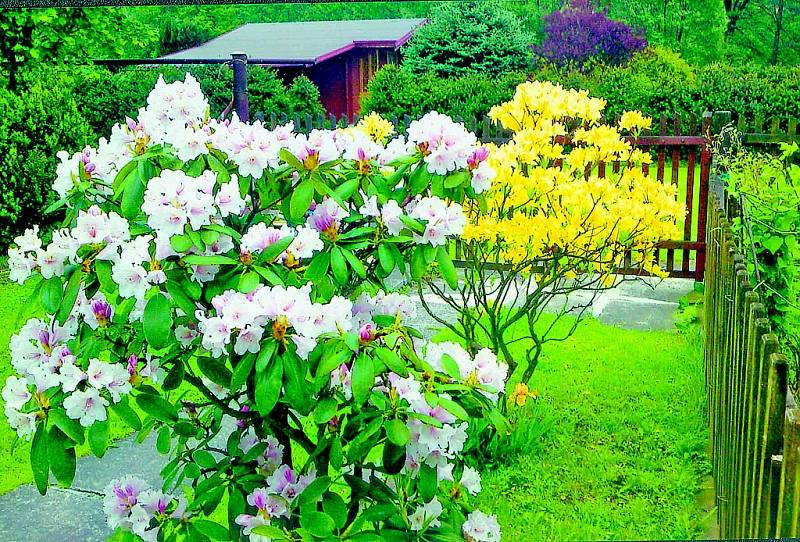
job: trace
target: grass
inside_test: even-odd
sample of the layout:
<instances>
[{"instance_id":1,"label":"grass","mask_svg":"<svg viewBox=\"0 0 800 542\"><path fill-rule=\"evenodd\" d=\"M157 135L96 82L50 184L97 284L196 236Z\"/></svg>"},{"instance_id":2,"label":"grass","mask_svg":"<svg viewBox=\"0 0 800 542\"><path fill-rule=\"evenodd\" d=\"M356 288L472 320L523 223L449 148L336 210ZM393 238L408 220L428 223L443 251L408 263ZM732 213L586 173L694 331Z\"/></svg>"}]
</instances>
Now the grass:
<instances>
[{"instance_id":1,"label":"grass","mask_svg":"<svg viewBox=\"0 0 800 542\"><path fill-rule=\"evenodd\" d=\"M704 414L704 387L701 349L696 339L673 332L649 332L620 330L589 319L565 342L548 344L531 386L539 391L539 400L530 408L532 427L521 427L535 439L535 444L512 442L510 448L522 448L522 453L504 465L483 471L483 490L475 504L498 515L505 540L563 540L690 539L702 534L704 518L696 499L710 467L706 455L707 436Z\"/></svg>"},{"instance_id":2,"label":"grass","mask_svg":"<svg viewBox=\"0 0 800 542\"><path fill-rule=\"evenodd\" d=\"M531 385L539 391L539 399L526 408L530 415L509 447L519 452L501 465L483 469L483 491L475 503L483 509L498 514L505 540L588 540L693 538L702 533L702 515L695 500L709 467L706 455L702 354L695 340L673 332L647 332L620 330L588 319L567 342L549 344ZM31 481L27 443L15 442L15 434L2 419L0 426L0 494ZM16 329L17 312L33 287L9 284L0 278L0 376L4 380L10 373L8 340ZM114 436L123 436L124 430L118 425Z\"/></svg>"}]
</instances>

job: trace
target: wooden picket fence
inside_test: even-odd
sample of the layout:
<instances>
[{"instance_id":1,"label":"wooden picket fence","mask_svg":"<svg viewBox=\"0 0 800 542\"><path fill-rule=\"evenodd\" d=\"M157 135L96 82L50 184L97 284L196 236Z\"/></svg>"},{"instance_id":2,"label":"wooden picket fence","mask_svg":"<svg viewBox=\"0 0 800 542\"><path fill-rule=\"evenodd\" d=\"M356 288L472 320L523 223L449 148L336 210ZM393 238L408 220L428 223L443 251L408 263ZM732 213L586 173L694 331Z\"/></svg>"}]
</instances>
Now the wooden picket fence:
<instances>
[{"instance_id":1,"label":"wooden picket fence","mask_svg":"<svg viewBox=\"0 0 800 542\"><path fill-rule=\"evenodd\" d=\"M800 411L787 384L787 358L781 354L777 337L771 330L760 296L753 288L743 255L737 248L731 225L735 205L727 205L725 211L715 193L710 204L705 285L705 360L712 461L718 508L718 520L721 538L787 538L800 536Z\"/></svg>"}]
</instances>

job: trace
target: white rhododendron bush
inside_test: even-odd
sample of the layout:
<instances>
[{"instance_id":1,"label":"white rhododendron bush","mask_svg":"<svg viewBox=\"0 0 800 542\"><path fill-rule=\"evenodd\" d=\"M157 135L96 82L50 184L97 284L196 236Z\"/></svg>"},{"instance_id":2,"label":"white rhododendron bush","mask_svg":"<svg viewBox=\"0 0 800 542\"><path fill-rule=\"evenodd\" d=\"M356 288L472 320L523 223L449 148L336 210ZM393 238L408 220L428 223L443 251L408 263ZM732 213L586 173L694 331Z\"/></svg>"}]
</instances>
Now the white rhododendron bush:
<instances>
[{"instance_id":1,"label":"white rhododendron bush","mask_svg":"<svg viewBox=\"0 0 800 542\"><path fill-rule=\"evenodd\" d=\"M54 186L67 219L44 243L35 227L18 238L8 253L11 279L36 282L34 315L11 340L11 356L16 375L8 379L2 392L7 418L22 439L31 439L31 463L38 490L46 492L50 475L68 487L76 470L76 447L86 443L93 454L103 456L109 446L109 423L124 423L143 437L154 432L158 450L169 456L161 487L151 487L125 472L107 488L103 504L110 525L146 540L444 540L492 541L500 539L496 519L470 507L469 499L481 489L479 473L463 463L462 452L487 424L506 431L498 406L508 371L489 349L472 356L456 343L427 343L408 323L416 305L386 286L389 275L415 280L435 274L453 286L457 278L446 244L461 234L466 222L460 203L489 189L493 173L475 136L447 117L433 112L410 125L407 136L391 138L392 125L374 115L349 128L298 134L291 124L270 130L260 123L212 120L197 82L187 75L185 81L157 84L137 117L114 127L109 139L73 155L62 153Z\"/></svg>"}]
</instances>

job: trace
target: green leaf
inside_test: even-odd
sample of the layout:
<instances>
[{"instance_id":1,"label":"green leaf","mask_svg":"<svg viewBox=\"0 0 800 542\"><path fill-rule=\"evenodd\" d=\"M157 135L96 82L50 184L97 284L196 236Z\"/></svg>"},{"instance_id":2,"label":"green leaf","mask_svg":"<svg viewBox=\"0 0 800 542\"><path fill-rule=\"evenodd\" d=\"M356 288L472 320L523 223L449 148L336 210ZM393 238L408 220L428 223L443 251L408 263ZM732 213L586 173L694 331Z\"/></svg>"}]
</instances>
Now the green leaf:
<instances>
[{"instance_id":1,"label":"green leaf","mask_svg":"<svg viewBox=\"0 0 800 542\"><path fill-rule=\"evenodd\" d=\"M163 382L162 387L165 391L170 391L178 388L183 381L185 374L185 369L183 361L180 359L175 359L172 366L166 375Z\"/></svg>"},{"instance_id":2,"label":"green leaf","mask_svg":"<svg viewBox=\"0 0 800 542\"><path fill-rule=\"evenodd\" d=\"M440 273L450 288L454 290L458 288L458 278L456 269L450 257L447 249L447 245L443 245L438 248L436 256Z\"/></svg>"},{"instance_id":3,"label":"green leaf","mask_svg":"<svg viewBox=\"0 0 800 542\"><path fill-rule=\"evenodd\" d=\"M377 439L372 440L380 430L383 424L383 418L379 417L374 419L361 431L357 434L349 444L347 455L350 462L353 463L360 461L367 453L377 445Z\"/></svg>"},{"instance_id":4,"label":"green leaf","mask_svg":"<svg viewBox=\"0 0 800 542\"><path fill-rule=\"evenodd\" d=\"M461 381L460 369L457 362L447 353L443 354L441 359L442 365L447 375L457 381Z\"/></svg>"},{"instance_id":5,"label":"green leaf","mask_svg":"<svg viewBox=\"0 0 800 542\"><path fill-rule=\"evenodd\" d=\"M315 381L318 387L331 372L345 363L351 358L352 352L348 350L339 350L332 354L327 352L323 353L322 359L316 369L315 377Z\"/></svg>"},{"instance_id":6,"label":"green leaf","mask_svg":"<svg viewBox=\"0 0 800 542\"><path fill-rule=\"evenodd\" d=\"M207 357L202 357L197 360L198 367L205 376L214 383L225 388L229 388L230 387L232 375L230 370L226 367L224 358L218 359Z\"/></svg>"},{"instance_id":7,"label":"green leaf","mask_svg":"<svg viewBox=\"0 0 800 542\"><path fill-rule=\"evenodd\" d=\"M207 450L196 450L192 455L192 459L202 468L208 469L213 468L217 465L217 462L213 455Z\"/></svg>"},{"instance_id":8,"label":"green leaf","mask_svg":"<svg viewBox=\"0 0 800 542\"><path fill-rule=\"evenodd\" d=\"M48 482L49 465L48 444L48 434L46 430L46 424L41 421L38 425L31 444L30 455L31 466L35 483L37 488L41 495L45 495L47 490Z\"/></svg>"},{"instance_id":9,"label":"green leaf","mask_svg":"<svg viewBox=\"0 0 800 542\"><path fill-rule=\"evenodd\" d=\"M227 235L238 241L241 240L241 234L237 231L230 227L220 224L211 224L203 227L203 229Z\"/></svg>"},{"instance_id":10,"label":"green leaf","mask_svg":"<svg viewBox=\"0 0 800 542\"><path fill-rule=\"evenodd\" d=\"M348 250L342 249L342 252L349 263L354 272L362 279L366 277L366 270L363 264L352 252Z\"/></svg>"},{"instance_id":11,"label":"green leaf","mask_svg":"<svg viewBox=\"0 0 800 542\"><path fill-rule=\"evenodd\" d=\"M124 188L120 205L123 216L129 220L133 220L142 212L141 208L144 201L145 184L142 179L141 172L130 178ZM139 162L140 167L144 162Z\"/></svg>"},{"instance_id":12,"label":"green leaf","mask_svg":"<svg viewBox=\"0 0 800 542\"><path fill-rule=\"evenodd\" d=\"M780 249L783 245L784 241L782 236L771 236L761 241L762 245L769 250L772 254L776 254Z\"/></svg>"},{"instance_id":13,"label":"green leaf","mask_svg":"<svg viewBox=\"0 0 800 542\"><path fill-rule=\"evenodd\" d=\"M285 397L289 404L296 410L304 415L310 412L313 405L310 399L306 383L306 364L302 362L298 356L287 352L283 357L283 381Z\"/></svg>"},{"instance_id":14,"label":"green leaf","mask_svg":"<svg viewBox=\"0 0 800 542\"><path fill-rule=\"evenodd\" d=\"M375 378L372 360L363 353L358 356L353 364L351 376L351 381L353 398L357 405L362 405L368 397L371 390L374 385Z\"/></svg>"},{"instance_id":15,"label":"green leaf","mask_svg":"<svg viewBox=\"0 0 800 542\"><path fill-rule=\"evenodd\" d=\"M247 381L248 378L253 369L255 363L256 357L254 354L247 354L239 359L233 371L230 383L230 390L234 392L242 388Z\"/></svg>"},{"instance_id":16,"label":"green leaf","mask_svg":"<svg viewBox=\"0 0 800 542\"><path fill-rule=\"evenodd\" d=\"M136 411L131 408L127 396L123 396L119 402L115 403L111 403L110 408L126 425L137 431L142 430L142 423L140 418Z\"/></svg>"},{"instance_id":17,"label":"green leaf","mask_svg":"<svg viewBox=\"0 0 800 542\"><path fill-rule=\"evenodd\" d=\"M280 149L279 153L280 159L290 166L296 170L301 171L305 169L303 163L285 147Z\"/></svg>"},{"instance_id":18,"label":"green leaf","mask_svg":"<svg viewBox=\"0 0 800 542\"><path fill-rule=\"evenodd\" d=\"M445 398L440 396L438 399L438 404L446 410L457 417L459 419L465 421L469 421L470 417L466 411L461 405L450 399Z\"/></svg>"},{"instance_id":19,"label":"green leaf","mask_svg":"<svg viewBox=\"0 0 800 542\"><path fill-rule=\"evenodd\" d=\"M254 534L261 535L269 538L273 540L287 540L287 536L283 529L272 525L259 525L261 526L254 527L251 532Z\"/></svg>"},{"instance_id":20,"label":"green leaf","mask_svg":"<svg viewBox=\"0 0 800 542\"><path fill-rule=\"evenodd\" d=\"M260 285L260 276L257 272L253 271L247 271L240 276L238 286L238 291L245 294L252 292Z\"/></svg>"},{"instance_id":21,"label":"green leaf","mask_svg":"<svg viewBox=\"0 0 800 542\"><path fill-rule=\"evenodd\" d=\"M382 243L378 245L378 256L380 265L384 272L389 275L394 268L395 264L393 256L391 251L386 244Z\"/></svg>"},{"instance_id":22,"label":"green leaf","mask_svg":"<svg viewBox=\"0 0 800 542\"><path fill-rule=\"evenodd\" d=\"M294 240L294 236L287 236L280 239L271 245L265 248L259 255L259 261L266 262L271 262L273 261L284 252L285 252Z\"/></svg>"},{"instance_id":23,"label":"green leaf","mask_svg":"<svg viewBox=\"0 0 800 542\"><path fill-rule=\"evenodd\" d=\"M48 435L47 451L49 468L58 482L64 486L70 486L74 478L76 470L76 454L74 445L62 431L57 426L51 426Z\"/></svg>"},{"instance_id":24,"label":"green leaf","mask_svg":"<svg viewBox=\"0 0 800 542\"><path fill-rule=\"evenodd\" d=\"M268 268L256 265L252 268L270 284L274 286L283 286L284 284L283 280L274 272Z\"/></svg>"},{"instance_id":25,"label":"green leaf","mask_svg":"<svg viewBox=\"0 0 800 542\"><path fill-rule=\"evenodd\" d=\"M76 300L80 291L81 285L85 275L80 268L76 268L73 272L66 286L60 305L56 314L56 318L59 324L63 325L69 317Z\"/></svg>"},{"instance_id":26,"label":"green leaf","mask_svg":"<svg viewBox=\"0 0 800 542\"><path fill-rule=\"evenodd\" d=\"M388 369L402 377L408 377L408 371L406 363L402 360L398 354L387 348L383 347L375 348L375 353L379 360L385 364Z\"/></svg>"},{"instance_id":27,"label":"green leaf","mask_svg":"<svg viewBox=\"0 0 800 542\"><path fill-rule=\"evenodd\" d=\"M334 246L331 253L331 266L334 277L339 284L342 285L346 284L348 280L347 264L342 249L337 246Z\"/></svg>"},{"instance_id":28,"label":"green leaf","mask_svg":"<svg viewBox=\"0 0 800 542\"><path fill-rule=\"evenodd\" d=\"M290 218L296 222L300 221L310 206L314 195L314 188L313 184L310 180L306 180L299 183L295 188L291 196L290 203Z\"/></svg>"},{"instance_id":29,"label":"green leaf","mask_svg":"<svg viewBox=\"0 0 800 542\"><path fill-rule=\"evenodd\" d=\"M334 191L337 196L343 200L348 200L355 192L359 186L359 179L353 178L345 182L336 188Z\"/></svg>"},{"instance_id":30,"label":"green leaf","mask_svg":"<svg viewBox=\"0 0 800 542\"><path fill-rule=\"evenodd\" d=\"M62 296L62 282L60 276L54 276L43 281L42 287L40 293L42 306L48 314L55 314L58 309Z\"/></svg>"},{"instance_id":31,"label":"green leaf","mask_svg":"<svg viewBox=\"0 0 800 542\"><path fill-rule=\"evenodd\" d=\"M165 283L167 291L172 299L176 304L185 314L187 316L194 319L194 314L197 307L190 297L185 292L178 282L169 280Z\"/></svg>"},{"instance_id":32,"label":"green leaf","mask_svg":"<svg viewBox=\"0 0 800 542\"><path fill-rule=\"evenodd\" d=\"M396 417L388 421L384 426L388 440L398 446L406 446L410 440L410 431L404 422Z\"/></svg>"},{"instance_id":33,"label":"green leaf","mask_svg":"<svg viewBox=\"0 0 800 542\"><path fill-rule=\"evenodd\" d=\"M300 520L301 526L314 536L324 538L331 536L336 528L334 520L327 514L323 512L314 511L310 511L301 515Z\"/></svg>"},{"instance_id":34,"label":"green leaf","mask_svg":"<svg viewBox=\"0 0 800 542\"><path fill-rule=\"evenodd\" d=\"M428 266L424 254L424 250L421 245L417 245L414 250L412 256L411 267L412 277L415 281L419 281L425 274Z\"/></svg>"},{"instance_id":35,"label":"green leaf","mask_svg":"<svg viewBox=\"0 0 800 542\"><path fill-rule=\"evenodd\" d=\"M409 177L409 186L411 193L415 195L420 193L430 185L431 175L428 171L426 162L420 162L414 169Z\"/></svg>"},{"instance_id":36,"label":"green leaf","mask_svg":"<svg viewBox=\"0 0 800 542\"><path fill-rule=\"evenodd\" d=\"M321 252L314 256L305 271L304 278L307 281L315 282L327 273L330 266L330 252Z\"/></svg>"},{"instance_id":37,"label":"green leaf","mask_svg":"<svg viewBox=\"0 0 800 542\"><path fill-rule=\"evenodd\" d=\"M192 241L188 235L182 234L184 235L174 235L170 238L170 242L171 246L176 252L180 253L188 251L193 245Z\"/></svg>"},{"instance_id":38,"label":"green leaf","mask_svg":"<svg viewBox=\"0 0 800 542\"><path fill-rule=\"evenodd\" d=\"M95 421L89 428L87 434L87 438L90 449L95 456L99 458L103 458L108 446L110 424L107 419L103 421Z\"/></svg>"},{"instance_id":39,"label":"green leaf","mask_svg":"<svg viewBox=\"0 0 800 542\"><path fill-rule=\"evenodd\" d=\"M444 180L444 186L447 188L453 188L462 185L466 183L470 180L470 173L466 171L462 170L453 173L447 176Z\"/></svg>"},{"instance_id":40,"label":"green leaf","mask_svg":"<svg viewBox=\"0 0 800 542\"><path fill-rule=\"evenodd\" d=\"M323 509L334 521L336 527L340 529L344 527L347 520L348 508L341 496L333 492L327 492L323 498Z\"/></svg>"},{"instance_id":41,"label":"green leaf","mask_svg":"<svg viewBox=\"0 0 800 542\"><path fill-rule=\"evenodd\" d=\"M326 397L319 401L313 411L314 422L319 425L324 424L331 420L338 410L338 403L336 399L332 397Z\"/></svg>"},{"instance_id":42,"label":"green leaf","mask_svg":"<svg viewBox=\"0 0 800 542\"><path fill-rule=\"evenodd\" d=\"M281 357L273 357L264 371L256 372L255 381L255 403L259 413L263 416L267 416L271 412L278 400L282 388L283 366L283 362Z\"/></svg>"},{"instance_id":43,"label":"green leaf","mask_svg":"<svg viewBox=\"0 0 800 542\"><path fill-rule=\"evenodd\" d=\"M421 464L418 479L418 487L421 498L426 502L429 502L436 494L438 486L437 469L426 464Z\"/></svg>"},{"instance_id":44,"label":"green leaf","mask_svg":"<svg viewBox=\"0 0 800 542\"><path fill-rule=\"evenodd\" d=\"M171 445L171 430L169 426L163 426L159 429L156 444L156 448L158 452L164 455L169 454Z\"/></svg>"},{"instance_id":45,"label":"green leaf","mask_svg":"<svg viewBox=\"0 0 800 542\"><path fill-rule=\"evenodd\" d=\"M213 521L202 519L193 520L193 524L196 529L212 540L221 541L228 541L231 539L227 528Z\"/></svg>"},{"instance_id":46,"label":"green leaf","mask_svg":"<svg viewBox=\"0 0 800 542\"><path fill-rule=\"evenodd\" d=\"M97 276L100 286L101 291L110 294L116 292L118 288L117 284L113 281L112 274L112 262L105 260L96 260L94 263L94 270Z\"/></svg>"},{"instance_id":47,"label":"green leaf","mask_svg":"<svg viewBox=\"0 0 800 542\"><path fill-rule=\"evenodd\" d=\"M141 394L136 397L136 402L143 411L157 420L168 423L178 421L178 416L176 407L165 399L157 395L147 394Z\"/></svg>"},{"instance_id":48,"label":"green leaf","mask_svg":"<svg viewBox=\"0 0 800 542\"><path fill-rule=\"evenodd\" d=\"M68 417L63 410L53 408L48 413L48 418L65 434L74 442L78 444L83 444L85 440L84 433L85 429L78 421Z\"/></svg>"},{"instance_id":49,"label":"green leaf","mask_svg":"<svg viewBox=\"0 0 800 542\"><path fill-rule=\"evenodd\" d=\"M327 476L320 476L314 480L299 494L298 499L300 506L304 508L308 506L317 503L322 496L328 489L331 485L331 479Z\"/></svg>"},{"instance_id":50,"label":"green leaf","mask_svg":"<svg viewBox=\"0 0 800 542\"><path fill-rule=\"evenodd\" d=\"M166 346L170 341L172 337L172 325L173 321L169 302L163 294L159 293L148 300L143 313L142 321L144 336L148 343L155 349L160 349Z\"/></svg>"},{"instance_id":51,"label":"green leaf","mask_svg":"<svg viewBox=\"0 0 800 542\"><path fill-rule=\"evenodd\" d=\"M225 165L211 153L205 155L206 160L210 169L216 173L217 173L217 179L218 183L225 183L229 181L231 177Z\"/></svg>"},{"instance_id":52,"label":"green leaf","mask_svg":"<svg viewBox=\"0 0 800 542\"><path fill-rule=\"evenodd\" d=\"M268 339L262 346L255 363L256 372L263 372L274 355L278 347L278 341Z\"/></svg>"},{"instance_id":53,"label":"green leaf","mask_svg":"<svg viewBox=\"0 0 800 542\"><path fill-rule=\"evenodd\" d=\"M227 256L217 255L207 255L209 256L192 254L184 257L183 262L189 265L201 265L205 266L210 265L232 265L240 263L236 260Z\"/></svg>"}]
</instances>

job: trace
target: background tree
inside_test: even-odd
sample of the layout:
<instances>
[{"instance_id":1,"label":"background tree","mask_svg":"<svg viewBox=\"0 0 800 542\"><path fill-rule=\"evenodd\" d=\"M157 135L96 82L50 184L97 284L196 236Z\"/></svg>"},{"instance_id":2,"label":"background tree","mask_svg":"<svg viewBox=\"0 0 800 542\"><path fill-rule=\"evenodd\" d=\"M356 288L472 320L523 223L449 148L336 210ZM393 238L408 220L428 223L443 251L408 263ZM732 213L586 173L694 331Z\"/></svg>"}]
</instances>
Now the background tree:
<instances>
[{"instance_id":1,"label":"background tree","mask_svg":"<svg viewBox=\"0 0 800 542\"><path fill-rule=\"evenodd\" d=\"M430 72L438 75L455 76L471 73L497 75L511 71L527 68L531 54L530 50L531 36L524 30L521 20L513 13L503 8L499 2L493 1L443 3L430 15L430 22L417 30L404 49L403 67L411 72L420 73Z\"/></svg>"},{"instance_id":2,"label":"background tree","mask_svg":"<svg viewBox=\"0 0 800 542\"><path fill-rule=\"evenodd\" d=\"M544 38L541 45L534 47L534 52L544 60L560 66L582 69L588 62L600 62L612 65L618 65L625 62L637 51L644 49L647 44L643 30L632 28L624 23L609 18L605 10L597 10L590 0L572 0L560 10L555 11L543 17L543 30Z\"/></svg>"}]
</instances>

